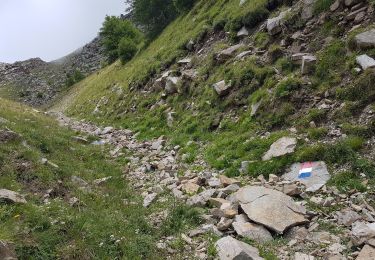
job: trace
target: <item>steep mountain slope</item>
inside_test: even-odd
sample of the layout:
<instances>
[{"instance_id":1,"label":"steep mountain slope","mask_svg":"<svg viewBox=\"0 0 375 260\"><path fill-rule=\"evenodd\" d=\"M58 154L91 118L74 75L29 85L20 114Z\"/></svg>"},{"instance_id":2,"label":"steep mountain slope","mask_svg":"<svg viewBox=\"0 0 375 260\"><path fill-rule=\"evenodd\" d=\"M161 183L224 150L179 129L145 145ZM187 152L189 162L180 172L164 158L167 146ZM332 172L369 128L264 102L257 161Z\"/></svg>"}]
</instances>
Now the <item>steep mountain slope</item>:
<instances>
[{"instance_id":1,"label":"steep mountain slope","mask_svg":"<svg viewBox=\"0 0 375 260\"><path fill-rule=\"evenodd\" d=\"M69 76L78 71L84 75L88 75L100 69L103 61L105 60L101 46L99 36L83 47L68 55L55 61L49 62L45 62L38 58L31 59L24 61L16 62L12 64L0 63L0 95L7 97L35 106L45 105L55 99L58 94L65 91L68 87L66 83Z\"/></svg>"},{"instance_id":2,"label":"steep mountain slope","mask_svg":"<svg viewBox=\"0 0 375 260\"><path fill-rule=\"evenodd\" d=\"M167 138L170 145L176 148L179 163L186 163L187 171L174 173L180 178L168 186L177 198L183 193L188 204L196 206L213 205L206 220L211 224L210 231L218 236L227 236L217 242L216 249L208 248L206 258L217 253L224 260L226 254L254 253L259 258L257 251L229 238L234 236L260 248L265 259L311 259L315 257L325 259L346 257L351 258L366 259L375 251L373 246L375 214L372 190L374 186L375 167L374 140L374 100L375 68L374 1L261 1L218 0L214 1L198 1L193 10L179 18L166 28L162 34L127 64L116 63L89 77L74 87L52 110L64 112L71 116L101 124L136 130L138 139ZM239 189L237 181L207 174L206 170L241 178L243 184L252 186ZM300 189L315 174L321 179L318 184ZM297 171L297 182L291 182L284 173L294 175ZM202 228L190 237L205 233ZM296 203L284 194L296 197ZM251 223L236 228L242 222ZM266 243L258 237L270 239Z\"/></svg>"}]
</instances>

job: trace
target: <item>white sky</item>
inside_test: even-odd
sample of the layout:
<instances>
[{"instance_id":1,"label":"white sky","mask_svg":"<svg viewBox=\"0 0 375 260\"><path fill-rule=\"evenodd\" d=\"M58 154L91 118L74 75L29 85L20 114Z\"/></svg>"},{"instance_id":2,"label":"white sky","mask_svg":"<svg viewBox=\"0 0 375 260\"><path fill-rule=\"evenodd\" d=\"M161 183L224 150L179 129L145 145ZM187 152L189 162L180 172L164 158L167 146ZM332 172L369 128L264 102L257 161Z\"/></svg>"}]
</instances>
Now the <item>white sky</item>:
<instances>
[{"instance_id":1,"label":"white sky","mask_svg":"<svg viewBox=\"0 0 375 260\"><path fill-rule=\"evenodd\" d=\"M11 62L23 60L36 57L39 57L46 61L50 61L66 55L89 42L96 36L106 15L120 15L126 8L123 0L0 0L0 62Z\"/></svg>"}]
</instances>

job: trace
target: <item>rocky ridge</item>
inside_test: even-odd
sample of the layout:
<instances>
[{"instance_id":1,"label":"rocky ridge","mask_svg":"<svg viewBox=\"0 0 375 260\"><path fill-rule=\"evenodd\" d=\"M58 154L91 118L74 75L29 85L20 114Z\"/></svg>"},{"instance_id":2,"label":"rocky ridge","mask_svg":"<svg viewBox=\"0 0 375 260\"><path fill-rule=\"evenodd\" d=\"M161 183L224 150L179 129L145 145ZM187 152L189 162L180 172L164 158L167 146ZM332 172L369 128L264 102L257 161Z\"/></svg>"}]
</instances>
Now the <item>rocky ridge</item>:
<instances>
[{"instance_id":1,"label":"rocky ridge","mask_svg":"<svg viewBox=\"0 0 375 260\"><path fill-rule=\"evenodd\" d=\"M94 40L70 54L64 57L54 61L46 62L37 57L29 60L16 62L12 64L0 63L0 88L6 88L8 92L11 92L11 96L17 100L33 106L40 106L49 103L54 100L57 94L66 89L66 84L67 76L77 70L86 76L100 69L102 64L105 60L102 49L100 45L100 38L96 37Z\"/></svg>"}]
</instances>

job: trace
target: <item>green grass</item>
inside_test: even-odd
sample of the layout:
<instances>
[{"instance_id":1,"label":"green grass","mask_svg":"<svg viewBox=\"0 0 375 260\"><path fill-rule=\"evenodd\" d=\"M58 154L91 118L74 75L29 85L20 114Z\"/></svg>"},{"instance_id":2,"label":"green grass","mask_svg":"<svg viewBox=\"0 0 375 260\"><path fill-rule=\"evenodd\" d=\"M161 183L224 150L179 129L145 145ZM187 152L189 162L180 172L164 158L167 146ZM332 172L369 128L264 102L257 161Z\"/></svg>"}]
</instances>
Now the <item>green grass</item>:
<instances>
[{"instance_id":1,"label":"green grass","mask_svg":"<svg viewBox=\"0 0 375 260\"><path fill-rule=\"evenodd\" d=\"M92 146L83 146L72 139L76 134L72 131L60 128L55 121L26 107L1 99L0 106L0 117L7 119L10 123L0 124L0 129L7 127L21 135L20 140L4 143L0 147L0 186L27 195L28 204L22 205L0 204L0 239L11 241L15 242L17 253L20 259L73 259L164 259L163 252L155 249L155 244L161 233L150 226L146 216L150 213L141 206L141 200L136 193L122 176L121 165L122 161L111 160L105 157L105 152L100 148ZM107 176L114 177L104 185L99 187L92 186L92 193L85 193L72 183L70 179L73 175L81 177L89 183L95 179ZM80 207L72 207L67 203L71 197L77 197L80 201ZM40 163L43 157L58 165L57 169ZM48 203L43 203L43 196L48 189L53 189ZM134 202L135 204L124 205L124 201Z\"/></svg>"}]
</instances>

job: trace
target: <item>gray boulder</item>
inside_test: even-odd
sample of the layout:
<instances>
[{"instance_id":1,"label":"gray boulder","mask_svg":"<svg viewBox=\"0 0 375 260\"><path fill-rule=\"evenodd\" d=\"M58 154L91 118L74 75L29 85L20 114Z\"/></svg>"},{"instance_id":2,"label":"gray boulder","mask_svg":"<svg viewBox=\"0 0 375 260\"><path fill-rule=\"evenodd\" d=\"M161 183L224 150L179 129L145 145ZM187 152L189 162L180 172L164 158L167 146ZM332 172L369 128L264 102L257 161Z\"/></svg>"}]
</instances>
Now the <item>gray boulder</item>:
<instances>
[{"instance_id":1,"label":"gray boulder","mask_svg":"<svg viewBox=\"0 0 375 260\"><path fill-rule=\"evenodd\" d=\"M27 203L27 202L24 197L20 194L16 192L10 190L4 189L0 189L0 201L3 201L13 203L18 203L22 204Z\"/></svg>"},{"instance_id":2,"label":"gray boulder","mask_svg":"<svg viewBox=\"0 0 375 260\"><path fill-rule=\"evenodd\" d=\"M178 85L180 81L180 78L178 77L168 77L166 80L165 88L165 92L170 95L174 94L178 92Z\"/></svg>"},{"instance_id":3,"label":"gray boulder","mask_svg":"<svg viewBox=\"0 0 375 260\"><path fill-rule=\"evenodd\" d=\"M357 56L356 61L361 67L364 71L365 70L369 68L374 68L375 66L375 60L367 55L366 54L362 54L364 55Z\"/></svg>"},{"instance_id":4,"label":"gray boulder","mask_svg":"<svg viewBox=\"0 0 375 260\"><path fill-rule=\"evenodd\" d=\"M279 191L257 186L248 186L243 188L242 188L234 194L236 200L240 203L241 207L251 221L262 225L280 234L284 233L288 228L309 222L305 218L306 211L304 207L295 203L292 198Z\"/></svg>"},{"instance_id":5,"label":"gray boulder","mask_svg":"<svg viewBox=\"0 0 375 260\"><path fill-rule=\"evenodd\" d=\"M241 49L239 48L246 46L243 44L237 44L221 51L216 55L216 59L219 61L225 61L230 58L234 57L234 54L238 51L236 50Z\"/></svg>"},{"instance_id":6,"label":"gray boulder","mask_svg":"<svg viewBox=\"0 0 375 260\"><path fill-rule=\"evenodd\" d=\"M282 137L272 144L269 150L266 152L262 158L263 162L271 159L275 157L279 157L288 154L293 153L296 147L297 142L297 138L287 137Z\"/></svg>"},{"instance_id":7,"label":"gray boulder","mask_svg":"<svg viewBox=\"0 0 375 260\"><path fill-rule=\"evenodd\" d=\"M356 259L357 260L364 260L375 259L375 248L369 245L365 245L360 252Z\"/></svg>"},{"instance_id":8,"label":"gray boulder","mask_svg":"<svg viewBox=\"0 0 375 260\"><path fill-rule=\"evenodd\" d=\"M282 176L283 179L289 181L298 181L302 183L306 186L306 191L314 192L318 190L326 184L331 177L328 171L327 167L325 163L321 161L318 162L296 163L291 166L290 171Z\"/></svg>"},{"instance_id":9,"label":"gray boulder","mask_svg":"<svg viewBox=\"0 0 375 260\"><path fill-rule=\"evenodd\" d=\"M232 85L230 81L227 85L224 79L223 81L218 82L213 85L213 87L219 96L224 96L228 94L232 87Z\"/></svg>"},{"instance_id":10,"label":"gray boulder","mask_svg":"<svg viewBox=\"0 0 375 260\"><path fill-rule=\"evenodd\" d=\"M237 240L229 236L222 238L215 243L218 254L220 260L259 260L263 259L263 258L259 256L259 252L257 248L254 247L243 242Z\"/></svg>"},{"instance_id":11,"label":"gray boulder","mask_svg":"<svg viewBox=\"0 0 375 260\"><path fill-rule=\"evenodd\" d=\"M375 48L375 29L373 29L359 34L355 36L355 41L358 47L362 49L373 48Z\"/></svg>"},{"instance_id":12,"label":"gray boulder","mask_svg":"<svg viewBox=\"0 0 375 260\"><path fill-rule=\"evenodd\" d=\"M317 59L315 56L309 55L307 55L302 57L302 62L301 73L304 74L302 75L307 74L314 70Z\"/></svg>"},{"instance_id":13,"label":"gray boulder","mask_svg":"<svg viewBox=\"0 0 375 260\"><path fill-rule=\"evenodd\" d=\"M247 222L243 222L239 221L241 222L234 222L232 225L234 229L239 236L251 239L260 243L268 242L273 240L273 238L271 234L267 229L260 225L253 223Z\"/></svg>"},{"instance_id":14,"label":"gray boulder","mask_svg":"<svg viewBox=\"0 0 375 260\"><path fill-rule=\"evenodd\" d=\"M270 35L275 35L281 32L282 30L282 24L283 20L285 17L289 12L289 10L282 12L277 17L268 19L266 24L267 30Z\"/></svg>"}]
</instances>

